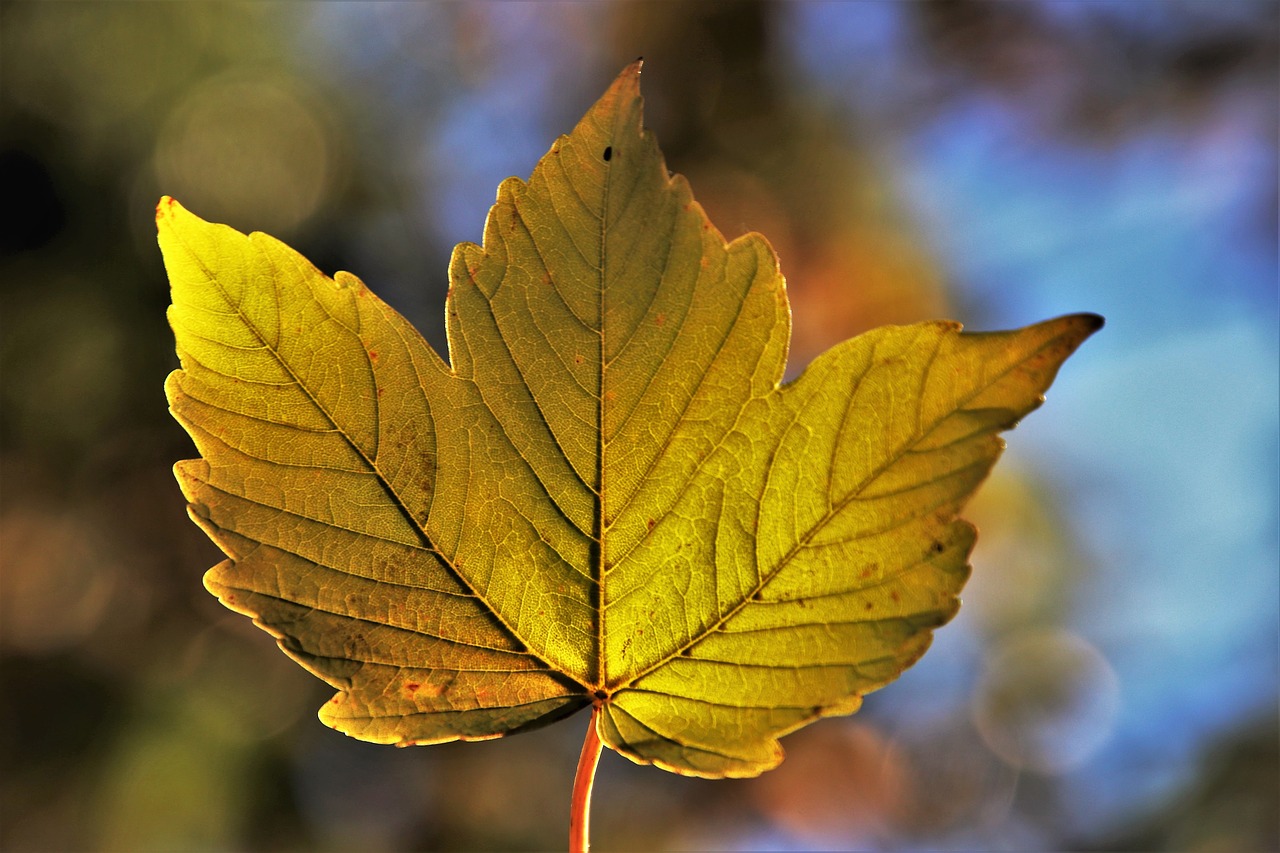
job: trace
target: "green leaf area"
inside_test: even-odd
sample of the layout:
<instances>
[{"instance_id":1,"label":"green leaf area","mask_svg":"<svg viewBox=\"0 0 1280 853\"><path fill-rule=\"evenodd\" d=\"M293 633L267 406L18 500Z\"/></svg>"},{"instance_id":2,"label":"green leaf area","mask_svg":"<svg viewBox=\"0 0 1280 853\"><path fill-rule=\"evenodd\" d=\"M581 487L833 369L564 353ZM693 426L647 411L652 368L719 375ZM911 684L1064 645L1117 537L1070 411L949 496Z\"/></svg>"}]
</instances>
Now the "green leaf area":
<instances>
[{"instance_id":1,"label":"green leaf area","mask_svg":"<svg viewBox=\"0 0 1280 853\"><path fill-rule=\"evenodd\" d=\"M176 468L192 517L229 557L206 574L207 588L277 638L282 649L339 691L320 711L324 723L362 740L403 745L495 737L547 723L597 702L602 741L634 761L702 777L754 776L782 760L778 737L823 716L853 713L864 694L891 681L925 651L933 630L955 614L975 530L956 515L998 458L1003 431L1037 406L1063 360L1102 323L1095 315L1070 316L1010 332L964 335L953 321L882 328L838 345L782 386L790 326L784 283L772 248L758 233L726 243L642 127L637 65L625 70L570 135L558 139L527 181L505 180L486 222L483 246L461 244L452 256L447 314L449 363L440 358L413 327L349 273L330 278L272 237L204 222L166 197L158 208L159 238L172 286L171 320L181 364L165 386L172 410L202 455Z\"/></svg>"}]
</instances>

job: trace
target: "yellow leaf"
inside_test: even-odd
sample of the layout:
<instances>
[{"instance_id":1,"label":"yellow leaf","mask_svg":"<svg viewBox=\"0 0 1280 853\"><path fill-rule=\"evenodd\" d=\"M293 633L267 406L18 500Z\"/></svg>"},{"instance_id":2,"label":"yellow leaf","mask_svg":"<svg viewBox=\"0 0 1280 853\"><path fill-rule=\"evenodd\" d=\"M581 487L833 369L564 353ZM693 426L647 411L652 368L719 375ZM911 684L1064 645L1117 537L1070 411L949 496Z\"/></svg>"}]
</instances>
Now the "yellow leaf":
<instances>
[{"instance_id":1,"label":"yellow leaf","mask_svg":"<svg viewBox=\"0 0 1280 853\"><path fill-rule=\"evenodd\" d=\"M447 365L409 324L350 274L323 275L297 253L268 236L205 223L166 197L158 209L160 240L174 295L170 315L182 367L166 383L172 411L193 437L202 458L176 467L193 518L229 556L205 576L208 589L277 637L282 649L340 691L320 712L325 723L363 740L404 744L493 737L547 723L595 703L603 742L635 761L706 777L753 776L782 760L778 737L822 716L853 713L866 693L892 680L924 652L933 630L954 615L975 532L956 515L998 458L1003 431L1038 405L1062 362L1102 321L1094 315L1069 316L1008 333L967 334L951 321L882 328L836 346L782 387L790 324L784 282L769 244L757 233L726 243L642 128L637 64L627 69L571 133L554 144L528 181L504 180L479 245L460 244L450 264Z\"/></svg>"}]
</instances>

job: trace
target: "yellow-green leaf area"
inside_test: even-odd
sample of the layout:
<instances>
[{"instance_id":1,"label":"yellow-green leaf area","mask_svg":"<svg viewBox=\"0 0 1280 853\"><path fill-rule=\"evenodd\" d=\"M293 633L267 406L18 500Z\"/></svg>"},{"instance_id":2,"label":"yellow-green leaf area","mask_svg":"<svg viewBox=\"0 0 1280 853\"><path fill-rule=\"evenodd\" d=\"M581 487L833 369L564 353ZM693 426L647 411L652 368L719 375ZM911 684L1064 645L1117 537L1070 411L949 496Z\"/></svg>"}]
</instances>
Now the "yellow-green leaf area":
<instances>
[{"instance_id":1,"label":"yellow-green leaf area","mask_svg":"<svg viewBox=\"0 0 1280 853\"><path fill-rule=\"evenodd\" d=\"M1038 405L1064 359L1102 323L1093 315L1069 316L1010 332L971 335L950 321L879 329L832 348L783 386L790 322L784 283L773 251L760 234L725 242L642 126L637 64L627 69L570 134L557 140L528 179L502 182L480 245L460 244L450 264L447 362L401 317L349 273L329 278L280 241L202 221L166 197L158 208L159 239L172 285L171 319L181 365L165 386L172 411L192 436L201 457L176 466L192 517L228 556L206 574L206 585L229 607L250 616L292 656L339 691L320 713L326 724L366 741L404 744L495 737L547 723L597 702L601 739L632 760L705 777L754 776L782 760L778 737L822 716L853 713L864 695L894 679L926 650L931 632L956 612L975 532L957 515L1001 453L999 435Z\"/></svg>"}]
</instances>

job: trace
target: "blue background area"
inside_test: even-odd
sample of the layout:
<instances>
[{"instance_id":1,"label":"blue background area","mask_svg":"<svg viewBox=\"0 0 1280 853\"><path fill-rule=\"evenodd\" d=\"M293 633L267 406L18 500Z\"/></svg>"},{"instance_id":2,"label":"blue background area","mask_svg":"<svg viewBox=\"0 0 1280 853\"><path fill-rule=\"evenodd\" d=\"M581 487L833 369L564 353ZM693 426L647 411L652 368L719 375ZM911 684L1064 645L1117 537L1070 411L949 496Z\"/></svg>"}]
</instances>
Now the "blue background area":
<instances>
[{"instance_id":1,"label":"blue background area","mask_svg":"<svg viewBox=\"0 0 1280 853\"><path fill-rule=\"evenodd\" d=\"M1121 140L1085 141L1039 134L1033 105L1008 103L980 89L960 95L943 111L893 134L908 201L941 256L964 303L974 306L983 326L1003 327L1085 308L1106 315L1108 326L1064 372L1050 394L1054 415L1029 419L1012 438L1008 458L1024 457L1064 488L1062 509L1096 567L1068 622L1103 650L1120 678L1123 707L1114 734L1096 757L1064 780L1076 830L1115 824L1190 781L1199 759L1225 729L1274 716L1277 693L1277 411L1277 276L1275 223L1265 215L1275 199L1275 110L1240 95L1215 104L1198 127L1156 121ZM900 83L922 73L903 34L901 5L867 3L857 17L844 4L803 4L794 9L793 56L807 78L834 99L895 121L897 104L912 93ZM1170 39L1186 38L1216 13L1249 22L1270 17L1260 3L1167 17L1159 3L1044 4L1070 27L1089 15L1114 16L1115 24Z\"/></svg>"}]
</instances>

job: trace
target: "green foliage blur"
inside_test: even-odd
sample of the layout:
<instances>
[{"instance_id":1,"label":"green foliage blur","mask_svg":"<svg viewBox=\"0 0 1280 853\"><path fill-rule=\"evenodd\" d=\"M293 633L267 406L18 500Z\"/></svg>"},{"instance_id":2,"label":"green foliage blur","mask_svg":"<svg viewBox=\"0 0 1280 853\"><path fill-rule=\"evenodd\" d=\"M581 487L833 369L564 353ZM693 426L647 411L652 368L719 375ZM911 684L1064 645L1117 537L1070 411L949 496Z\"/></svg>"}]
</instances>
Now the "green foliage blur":
<instances>
[{"instance_id":1,"label":"green foliage blur","mask_svg":"<svg viewBox=\"0 0 1280 853\"><path fill-rule=\"evenodd\" d=\"M479 240L485 207L456 211L423 201L446 192L458 168L430 131L486 96L513 16L527 15L580 49L548 57L554 72L538 129L492 123L476 133L525 134L504 171L522 175L634 56L644 55L648 125L725 236L761 230L780 253L796 316L791 372L833 343L876 325L964 314L969 305L945 284L944 264L903 208L883 136L827 106L777 55L786 17L782 6L764 3L470 4L336 4L325 28L306 4L11 2L0 6L0 628L0 849L18 851L373 850L554 849L564 845L570 782L586 716L515 739L404 750L360 744L322 727L313 714L331 692L280 654L268 637L205 593L199 578L221 556L187 517L170 467L194 450L164 409L163 379L176 364L151 210L164 193L204 218L275 234L328 271L352 269L443 348L443 303L452 234ZM780 769L750 782L710 782L680 778L605 755L596 787L596 849L900 849L964 837L980 848L988 830L1048 848L1221 850L1275 848L1278 750L1273 725L1224 731L1189 785L1121 825L1082 835L1062 816L1057 777L1100 746L1122 686L1096 648L1063 625L1068 601L1090 583L1093 561L1064 521L1053 485L1013 463L988 484L970 512L984 532L967 601L968 641L989 644L993 663L960 700L911 725L876 713L876 696L855 719L820 723L784 741L789 756ZM1073 67L1079 100L1056 133L1119 139L1127 122L1177 121L1224 92L1241 92L1271 70L1276 36L1265 28L1243 45L1211 42L1165 57L1156 36L1141 45L1153 74L1182 74L1189 84L1119 105L1089 67ZM907 16L927 61L953 69L955 84L1018 88L1025 58L1040 56L1053 37L1021 3L915 3ZM1037 748L1043 721L1063 718L1084 733ZM946 92L924 91L904 112L938 110ZM337 45L369 42L378 51L339 50ZM924 696L956 685L921 684Z\"/></svg>"}]
</instances>

